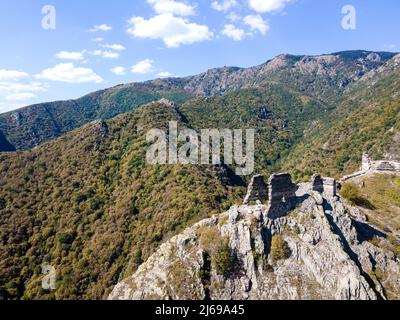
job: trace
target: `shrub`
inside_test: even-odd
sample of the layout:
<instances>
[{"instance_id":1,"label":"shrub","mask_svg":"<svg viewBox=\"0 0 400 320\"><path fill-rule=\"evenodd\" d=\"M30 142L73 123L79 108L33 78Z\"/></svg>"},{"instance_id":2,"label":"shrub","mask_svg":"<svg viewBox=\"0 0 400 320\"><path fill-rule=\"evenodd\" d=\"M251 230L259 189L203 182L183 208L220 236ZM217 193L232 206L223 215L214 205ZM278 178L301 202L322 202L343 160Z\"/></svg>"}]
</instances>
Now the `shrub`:
<instances>
[{"instance_id":1,"label":"shrub","mask_svg":"<svg viewBox=\"0 0 400 320\"><path fill-rule=\"evenodd\" d=\"M61 234L59 239L61 244L72 244L75 239L76 235L76 233L74 232L67 232L69 233L65 233Z\"/></svg>"},{"instance_id":2,"label":"shrub","mask_svg":"<svg viewBox=\"0 0 400 320\"><path fill-rule=\"evenodd\" d=\"M277 261L286 259L290 257L291 253L290 249L287 244L280 235L277 235L272 237L271 245L271 249L270 253L272 258Z\"/></svg>"},{"instance_id":3,"label":"shrub","mask_svg":"<svg viewBox=\"0 0 400 320\"><path fill-rule=\"evenodd\" d=\"M86 201L88 197L87 196L86 194L79 194L78 196L77 194L76 200L76 204L78 204L78 205L82 202Z\"/></svg>"},{"instance_id":4,"label":"shrub","mask_svg":"<svg viewBox=\"0 0 400 320\"><path fill-rule=\"evenodd\" d=\"M218 244L214 252L211 257L212 263L218 274L220 274L224 276L224 277L228 277L234 270L234 261L232 253L229 244L229 240L224 238L223 242Z\"/></svg>"},{"instance_id":5,"label":"shrub","mask_svg":"<svg viewBox=\"0 0 400 320\"><path fill-rule=\"evenodd\" d=\"M6 200L2 197L0 197L0 210L2 210L6 208Z\"/></svg>"}]
</instances>

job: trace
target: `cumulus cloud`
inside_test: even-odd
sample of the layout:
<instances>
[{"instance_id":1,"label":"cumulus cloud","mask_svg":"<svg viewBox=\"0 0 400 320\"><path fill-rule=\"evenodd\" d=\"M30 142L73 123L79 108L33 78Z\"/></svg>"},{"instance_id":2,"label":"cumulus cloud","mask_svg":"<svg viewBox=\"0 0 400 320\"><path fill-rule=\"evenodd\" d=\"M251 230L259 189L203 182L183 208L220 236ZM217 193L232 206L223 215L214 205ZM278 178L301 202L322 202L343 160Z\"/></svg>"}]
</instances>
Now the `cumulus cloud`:
<instances>
[{"instance_id":1,"label":"cumulus cloud","mask_svg":"<svg viewBox=\"0 0 400 320\"><path fill-rule=\"evenodd\" d=\"M89 68L77 67L72 63L62 63L57 65L52 68L45 69L41 73L36 75L36 79L44 79L54 81L69 83L78 83L76 84L85 83L102 83L104 80L91 69Z\"/></svg>"},{"instance_id":2,"label":"cumulus cloud","mask_svg":"<svg viewBox=\"0 0 400 320\"><path fill-rule=\"evenodd\" d=\"M225 17L232 22L236 22L240 20L242 20L241 16L234 12L231 12Z\"/></svg>"},{"instance_id":3,"label":"cumulus cloud","mask_svg":"<svg viewBox=\"0 0 400 320\"><path fill-rule=\"evenodd\" d=\"M14 93L33 92L37 92L44 91L45 89L43 85L39 82L15 82L13 81L9 82L4 81L0 82L0 95L8 95Z\"/></svg>"},{"instance_id":4,"label":"cumulus cloud","mask_svg":"<svg viewBox=\"0 0 400 320\"><path fill-rule=\"evenodd\" d=\"M72 52L62 51L56 54L56 55L59 59L72 60L77 61L85 59L82 52Z\"/></svg>"},{"instance_id":5,"label":"cumulus cloud","mask_svg":"<svg viewBox=\"0 0 400 320\"><path fill-rule=\"evenodd\" d=\"M120 53L111 51L105 50L96 50L90 53L92 54L92 55L108 59L115 59L119 58L119 54Z\"/></svg>"},{"instance_id":6,"label":"cumulus cloud","mask_svg":"<svg viewBox=\"0 0 400 320\"><path fill-rule=\"evenodd\" d=\"M260 15L248 15L243 20L245 24L249 26L252 31L258 31L262 34L265 35L269 29L270 28L269 26Z\"/></svg>"},{"instance_id":7,"label":"cumulus cloud","mask_svg":"<svg viewBox=\"0 0 400 320\"><path fill-rule=\"evenodd\" d=\"M182 2L171 0L148 0L148 3L153 6L153 10L154 9L156 13L161 14L170 13L174 15L181 16L185 16L194 15L195 13L195 7L191 5Z\"/></svg>"},{"instance_id":8,"label":"cumulus cloud","mask_svg":"<svg viewBox=\"0 0 400 320\"><path fill-rule=\"evenodd\" d=\"M161 72L160 71L157 75L157 77L163 78L167 78L172 76L173 75L169 72L165 71Z\"/></svg>"},{"instance_id":9,"label":"cumulus cloud","mask_svg":"<svg viewBox=\"0 0 400 320\"><path fill-rule=\"evenodd\" d=\"M248 2L250 7L254 10L259 13L264 13L281 10L286 6L286 4L290 2L292 0L249 0Z\"/></svg>"},{"instance_id":10,"label":"cumulus cloud","mask_svg":"<svg viewBox=\"0 0 400 320\"><path fill-rule=\"evenodd\" d=\"M219 11L226 12L233 8L234 7L238 4L236 0L220 0L218 1L213 1L211 5L211 7L215 10Z\"/></svg>"},{"instance_id":11,"label":"cumulus cloud","mask_svg":"<svg viewBox=\"0 0 400 320\"><path fill-rule=\"evenodd\" d=\"M125 67L119 66L117 66L113 68L112 67L111 72L114 73L116 75L121 75L121 76L126 74L126 70Z\"/></svg>"},{"instance_id":12,"label":"cumulus cloud","mask_svg":"<svg viewBox=\"0 0 400 320\"><path fill-rule=\"evenodd\" d=\"M112 30L112 27L106 24L102 24L100 25L96 25L94 26L90 29L88 30L91 32L103 31L104 32Z\"/></svg>"},{"instance_id":13,"label":"cumulus cloud","mask_svg":"<svg viewBox=\"0 0 400 320\"><path fill-rule=\"evenodd\" d=\"M107 49L109 49L117 51L122 51L127 49L122 45L118 44L104 44L100 46Z\"/></svg>"},{"instance_id":14,"label":"cumulus cloud","mask_svg":"<svg viewBox=\"0 0 400 320\"><path fill-rule=\"evenodd\" d=\"M142 17L134 17L129 20L129 27L127 31L129 34L137 38L160 39L164 41L165 45L169 48L176 48L185 44L192 44L196 42L201 42L206 40L210 40L213 36L213 34L206 25L202 25L190 22L184 18L175 16L170 13L165 13L153 17L147 20Z\"/></svg>"},{"instance_id":15,"label":"cumulus cloud","mask_svg":"<svg viewBox=\"0 0 400 320\"><path fill-rule=\"evenodd\" d=\"M244 30L238 28L231 24L227 24L226 26L225 24L222 34L236 41L238 41L242 40L245 36L246 35Z\"/></svg>"},{"instance_id":16,"label":"cumulus cloud","mask_svg":"<svg viewBox=\"0 0 400 320\"><path fill-rule=\"evenodd\" d=\"M145 59L145 60L140 61L131 67L131 72L137 74L146 74L152 72L154 69L154 61L149 59Z\"/></svg>"},{"instance_id":17,"label":"cumulus cloud","mask_svg":"<svg viewBox=\"0 0 400 320\"><path fill-rule=\"evenodd\" d=\"M26 78L30 75L29 74L25 72L13 70L10 70L0 69L0 81L6 80L7 81L11 80L12 81L17 81L21 79Z\"/></svg>"},{"instance_id":18,"label":"cumulus cloud","mask_svg":"<svg viewBox=\"0 0 400 320\"><path fill-rule=\"evenodd\" d=\"M7 100L5 101L19 102L31 99L37 97L36 93L40 92L45 91L45 87L39 82L30 81L27 72L22 76L16 77L5 79L5 76L0 82L0 98ZM13 104L6 103L8 104L3 106L7 109L4 111L15 109ZM2 112L4 108L0 108Z\"/></svg>"},{"instance_id":19,"label":"cumulus cloud","mask_svg":"<svg viewBox=\"0 0 400 320\"><path fill-rule=\"evenodd\" d=\"M100 37L95 37L97 38L93 38L92 41L93 42L97 43L105 41L104 40L104 38Z\"/></svg>"}]
</instances>

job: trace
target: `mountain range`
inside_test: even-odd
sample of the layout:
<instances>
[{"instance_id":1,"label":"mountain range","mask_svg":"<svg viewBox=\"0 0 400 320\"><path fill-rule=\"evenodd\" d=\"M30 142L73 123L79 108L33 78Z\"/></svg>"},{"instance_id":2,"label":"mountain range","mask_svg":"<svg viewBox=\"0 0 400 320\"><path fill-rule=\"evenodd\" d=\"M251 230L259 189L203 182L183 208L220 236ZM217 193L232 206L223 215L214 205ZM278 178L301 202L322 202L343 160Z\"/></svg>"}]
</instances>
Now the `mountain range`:
<instances>
[{"instance_id":1,"label":"mountain range","mask_svg":"<svg viewBox=\"0 0 400 320\"><path fill-rule=\"evenodd\" d=\"M296 182L308 181L315 172L337 178L357 170L363 152L368 151L372 158L398 160L400 156L400 56L394 53L361 51L348 51L318 56L281 55L259 66L248 68L227 67L210 70L200 75L183 78L159 79L141 83L126 84L93 93L76 100L38 104L0 115L0 182L0 297L7 299L103 299L108 297L115 284L131 275L164 243L187 228L202 220L221 213L242 202L249 177L237 177L230 166L154 165L146 164L146 131L152 128L167 129L169 120L177 121L179 128L222 128L239 129L254 128L256 132L255 172L267 175L280 171L289 171ZM41 266L45 261L57 269L57 290L44 291L41 286ZM393 208L400 208L397 198L393 196ZM392 237L399 239L396 230Z\"/></svg>"},{"instance_id":2,"label":"mountain range","mask_svg":"<svg viewBox=\"0 0 400 320\"><path fill-rule=\"evenodd\" d=\"M293 90L310 97L321 100L329 105L349 87L370 72L384 65L388 61L393 58L395 54L385 52L349 51L313 57L307 56L281 55L259 66L248 68L227 67L209 70L203 74L182 78L159 79L142 83L136 83L121 85L108 89L95 92L76 100L60 101L40 104L27 107L0 115L0 151L19 150L26 150L62 135L91 121L98 119L109 119L119 114L134 110L139 106L161 98L166 98L178 103L182 103L194 97L219 96L231 91L248 88L256 88L266 83L276 83L288 90Z\"/></svg>"}]
</instances>

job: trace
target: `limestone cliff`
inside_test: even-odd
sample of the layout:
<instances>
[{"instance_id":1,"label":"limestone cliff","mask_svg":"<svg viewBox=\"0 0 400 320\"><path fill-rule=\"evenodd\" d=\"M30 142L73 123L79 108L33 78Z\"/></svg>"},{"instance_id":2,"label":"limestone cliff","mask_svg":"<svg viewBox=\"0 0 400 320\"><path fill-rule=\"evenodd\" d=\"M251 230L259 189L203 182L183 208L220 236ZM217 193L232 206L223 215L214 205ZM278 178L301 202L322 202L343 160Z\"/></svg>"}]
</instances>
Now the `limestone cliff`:
<instances>
[{"instance_id":1,"label":"limestone cliff","mask_svg":"<svg viewBox=\"0 0 400 320\"><path fill-rule=\"evenodd\" d=\"M234 206L227 212L202 221L166 242L130 277L117 284L108 299L333 299L348 299L367 300L400 298L400 261L392 252L375 246L371 240L375 237L386 238L385 234L369 225L361 211L346 204L331 188L333 180L314 176L312 183L295 185L284 175L276 175L269 179L269 205L264 205L257 199L255 205ZM282 180L295 190L295 197L288 202L283 190ZM261 194L265 197L263 190L249 190L250 195ZM250 187L263 186L262 183L252 183ZM274 195L274 189L280 191ZM274 185L278 180L281 185Z\"/></svg>"}]
</instances>

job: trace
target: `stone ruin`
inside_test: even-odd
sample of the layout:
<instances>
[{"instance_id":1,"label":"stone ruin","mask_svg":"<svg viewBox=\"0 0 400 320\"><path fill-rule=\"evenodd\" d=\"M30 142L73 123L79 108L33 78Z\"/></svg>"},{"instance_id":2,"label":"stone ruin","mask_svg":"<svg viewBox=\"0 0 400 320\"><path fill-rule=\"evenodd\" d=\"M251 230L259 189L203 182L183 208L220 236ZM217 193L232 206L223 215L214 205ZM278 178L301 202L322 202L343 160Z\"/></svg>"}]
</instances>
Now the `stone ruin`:
<instances>
[{"instance_id":1,"label":"stone ruin","mask_svg":"<svg viewBox=\"0 0 400 320\"><path fill-rule=\"evenodd\" d=\"M243 204L248 205L252 202L256 202L256 204L261 204L269 200L269 202L266 215L271 218L277 218L283 216L295 207L297 199L296 194L297 186L293 183L289 174L285 173L271 175L267 184L265 183L263 175L258 175L253 177L248 187L248 191Z\"/></svg>"},{"instance_id":2,"label":"stone ruin","mask_svg":"<svg viewBox=\"0 0 400 320\"><path fill-rule=\"evenodd\" d=\"M367 171L388 172L400 172L400 162L396 161L385 161L387 160L372 161L367 153L364 153L362 159L362 166L361 170L363 171Z\"/></svg>"},{"instance_id":3,"label":"stone ruin","mask_svg":"<svg viewBox=\"0 0 400 320\"><path fill-rule=\"evenodd\" d=\"M297 201L296 190L297 192L297 186L292 182L291 177L288 173L283 173L279 174L275 174L270 177L268 182L269 190L269 198L270 202L267 211L267 216L272 219L280 217L287 214L287 212L294 209L296 205Z\"/></svg>"},{"instance_id":4,"label":"stone ruin","mask_svg":"<svg viewBox=\"0 0 400 320\"><path fill-rule=\"evenodd\" d=\"M350 175L342 177L341 181L348 181L360 177L370 174L379 173L400 174L400 161L395 161L381 160L375 161L371 160L371 159L367 153L363 153L362 160L361 170Z\"/></svg>"},{"instance_id":5,"label":"stone ruin","mask_svg":"<svg viewBox=\"0 0 400 320\"><path fill-rule=\"evenodd\" d=\"M242 205L263 205L263 204L267 205L266 210L264 214L269 218L274 219L287 215L292 209L293 211L300 200L302 199L295 194L299 190L299 186L292 182L291 176L288 173L272 174L266 184L263 175L256 175L251 179L246 196ZM323 198L332 199L337 196L338 183L335 179L315 174L312 178L311 183L307 184L301 184L306 186L306 190L317 192L321 194Z\"/></svg>"},{"instance_id":6,"label":"stone ruin","mask_svg":"<svg viewBox=\"0 0 400 320\"><path fill-rule=\"evenodd\" d=\"M248 205L252 202L256 202L260 201L262 203L268 200L269 200L268 190L267 186L264 181L264 176L262 175L256 175L258 176L253 176L250 183L248 187L248 191L243 204Z\"/></svg>"},{"instance_id":7,"label":"stone ruin","mask_svg":"<svg viewBox=\"0 0 400 320\"><path fill-rule=\"evenodd\" d=\"M335 179L326 177L322 177L319 175L315 174L312 178L311 185L312 183L312 190L321 193L324 197L328 198L332 198L336 197L337 193L337 183Z\"/></svg>"}]
</instances>

